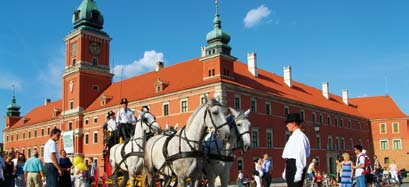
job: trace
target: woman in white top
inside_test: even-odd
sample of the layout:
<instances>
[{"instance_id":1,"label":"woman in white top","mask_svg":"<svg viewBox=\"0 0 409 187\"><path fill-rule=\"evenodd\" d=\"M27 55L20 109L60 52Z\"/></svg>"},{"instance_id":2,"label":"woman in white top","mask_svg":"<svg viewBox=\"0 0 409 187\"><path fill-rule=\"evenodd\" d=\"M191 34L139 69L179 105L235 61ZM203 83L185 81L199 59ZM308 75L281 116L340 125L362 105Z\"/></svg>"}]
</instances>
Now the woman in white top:
<instances>
[{"instance_id":1,"label":"woman in white top","mask_svg":"<svg viewBox=\"0 0 409 187\"><path fill-rule=\"evenodd\" d=\"M259 160L254 160L255 167L253 173L254 180L256 184L256 187L261 187L261 180L260 180L262 176L263 173L262 170L261 158L257 159Z\"/></svg>"},{"instance_id":2,"label":"woman in white top","mask_svg":"<svg viewBox=\"0 0 409 187\"><path fill-rule=\"evenodd\" d=\"M399 169L394 159L389 166L389 169L388 169L391 175L391 178L393 178L397 181L399 181L398 174Z\"/></svg>"}]
</instances>

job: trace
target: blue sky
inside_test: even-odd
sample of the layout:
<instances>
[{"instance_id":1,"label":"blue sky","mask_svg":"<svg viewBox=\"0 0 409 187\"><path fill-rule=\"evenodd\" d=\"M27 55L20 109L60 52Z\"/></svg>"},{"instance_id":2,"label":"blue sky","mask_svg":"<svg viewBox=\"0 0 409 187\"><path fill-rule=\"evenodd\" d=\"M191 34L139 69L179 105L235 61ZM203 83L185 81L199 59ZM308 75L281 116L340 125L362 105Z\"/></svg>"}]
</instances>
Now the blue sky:
<instances>
[{"instance_id":1,"label":"blue sky","mask_svg":"<svg viewBox=\"0 0 409 187\"><path fill-rule=\"evenodd\" d=\"M232 55L246 63L246 54L253 51L257 53L258 67L282 76L284 66L291 65L293 70L293 79L320 89L322 82L328 81L331 93L341 95L342 89L348 89L350 97L391 95L403 112L409 114L409 80L408 76L409 64L409 1L405 0L384 1L378 0L316 0L312 1L292 0L221 0L220 9L223 30L231 34ZM65 62L65 47L64 38L72 29L71 17L73 12L80 4L81 0L60 1L48 0L39 1L0 1L0 24L0 113L1 119L0 128L4 129L4 116L12 95L12 83L16 88L16 97L23 115L35 107L43 104L45 97L54 101L61 98L61 75ZM206 45L205 36L212 28L212 22L215 12L214 1L210 0L193 1L189 0L167 1L169 0L141 1L130 0L108 1L97 0L97 4L105 19L104 29L113 39L111 43L111 69L117 73L125 66L124 79L153 69L154 61L163 60L166 66L200 56L200 47ZM121 75L114 76L115 81L121 80Z\"/></svg>"}]
</instances>

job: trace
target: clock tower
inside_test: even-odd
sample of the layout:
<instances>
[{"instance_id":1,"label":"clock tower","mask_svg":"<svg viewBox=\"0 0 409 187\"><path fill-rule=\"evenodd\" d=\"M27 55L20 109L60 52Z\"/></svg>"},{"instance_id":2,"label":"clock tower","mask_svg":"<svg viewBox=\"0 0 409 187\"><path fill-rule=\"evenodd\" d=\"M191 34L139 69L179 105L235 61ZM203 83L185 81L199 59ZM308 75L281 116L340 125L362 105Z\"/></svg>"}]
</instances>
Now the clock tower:
<instances>
[{"instance_id":1,"label":"clock tower","mask_svg":"<svg viewBox=\"0 0 409 187\"><path fill-rule=\"evenodd\" d=\"M63 115L76 114L80 113L89 105L108 87L112 84L112 80L113 74L110 73L109 60L109 46L111 39L108 34L102 31L104 20L102 14L98 9L94 0L83 0L80 6L74 11L72 19L74 30L65 38L66 46L66 58L65 69L62 77L63 81Z\"/></svg>"}]
</instances>

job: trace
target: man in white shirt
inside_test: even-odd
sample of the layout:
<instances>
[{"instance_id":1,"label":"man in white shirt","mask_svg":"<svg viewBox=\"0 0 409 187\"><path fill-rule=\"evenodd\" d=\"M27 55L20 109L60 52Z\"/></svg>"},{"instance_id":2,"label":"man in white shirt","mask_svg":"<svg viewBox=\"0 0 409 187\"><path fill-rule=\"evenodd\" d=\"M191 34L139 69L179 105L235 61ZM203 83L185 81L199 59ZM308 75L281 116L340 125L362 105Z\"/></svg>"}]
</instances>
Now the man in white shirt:
<instances>
[{"instance_id":1,"label":"man in white shirt","mask_svg":"<svg viewBox=\"0 0 409 187\"><path fill-rule=\"evenodd\" d=\"M126 141L130 138L132 130L132 124L134 124L136 123L136 119L133 111L128 108L128 102L126 98L122 98L121 101L122 108L118 111L116 118L116 122L118 126L119 130L124 141Z\"/></svg>"},{"instance_id":2,"label":"man in white shirt","mask_svg":"<svg viewBox=\"0 0 409 187\"><path fill-rule=\"evenodd\" d=\"M354 151L356 155L356 159L357 158L355 166L352 167L355 169L355 174L357 187L366 187L366 181L364 173L365 163L365 154L362 153L362 146L360 145L355 145L354 147Z\"/></svg>"},{"instance_id":3,"label":"man in white shirt","mask_svg":"<svg viewBox=\"0 0 409 187\"><path fill-rule=\"evenodd\" d=\"M46 143L44 147L44 161L45 165L44 169L46 178L46 187L57 187L57 183L58 177L63 175L63 171L59 165L58 162L59 155L58 154L58 150L56 142L60 139L61 134L61 130L57 128L55 128L51 130L50 134L50 138Z\"/></svg>"},{"instance_id":4,"label":"man in white shirt","mask_svg":"<svg viewBox=\"0 0 409 187\"><path fill-rule=\"evenodd\" d=\"M293 134L289 138L287 142L283 151L282 158L286 159L286 165L285 169L283 173L283 177L286 181L289 187L302 187L306 172L306 162L310 155L310 144L308 139L301 129L301 122L303 122L299 113L287 114L287 119L285 122L288 129Z\"/></svg>"}]
</instances>

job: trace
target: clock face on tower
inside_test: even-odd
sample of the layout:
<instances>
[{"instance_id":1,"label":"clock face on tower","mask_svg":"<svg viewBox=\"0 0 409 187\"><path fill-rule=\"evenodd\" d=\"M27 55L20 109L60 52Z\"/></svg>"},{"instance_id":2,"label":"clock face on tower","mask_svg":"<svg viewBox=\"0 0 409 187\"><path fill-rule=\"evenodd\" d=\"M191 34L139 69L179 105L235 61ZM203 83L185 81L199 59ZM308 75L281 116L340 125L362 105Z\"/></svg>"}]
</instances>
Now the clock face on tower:
<instances>
[{"instance_id":1,"label":"clock face on tower","mask_svg":"<svg viewBox=\"0 0 409 187\"><path fill-rule=\"evenodd\" d=\"M101 47L99 43L95 42L91 42L89 48L90 46L90 52L94 55L99 55L100 53Z\"/></svg>"}]
</instances>

